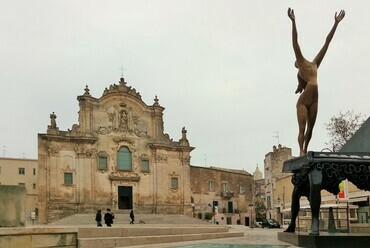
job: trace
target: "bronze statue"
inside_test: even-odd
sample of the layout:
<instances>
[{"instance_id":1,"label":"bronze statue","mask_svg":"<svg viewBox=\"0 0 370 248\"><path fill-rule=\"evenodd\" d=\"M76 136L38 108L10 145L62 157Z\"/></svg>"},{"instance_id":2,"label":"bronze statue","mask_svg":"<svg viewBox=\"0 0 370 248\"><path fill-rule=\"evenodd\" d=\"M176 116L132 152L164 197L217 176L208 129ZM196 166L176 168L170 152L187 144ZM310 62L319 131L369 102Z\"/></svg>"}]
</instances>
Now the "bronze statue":
<instances>
[{"instance_id":1,"label":"bronze statue","mask_svg":"<svg viewBox=\"0 0 370 248\"><path fill-rule=\"evenodd\" d=\"M297 116L299 127L298 141L300 149L300 156L307 154L307 148L312 135L312 131L316 120L318 104L317 70L321 63L324 56L333 37L339 22L344 18L345 14L344 10L341 10L338 15L335 12L335 22L330 32L327 37L324 45L312 62L305 59L302 54L297 39L297 31L295 21L294 9L288 8L288 15L292 22L292 34L293 46L296 58L295 66L298 68L298 86L296 93L301 93L296 105L297 111ZM295 232L295 222L300 208L299 201L301 196L307 196L310 202L312 217L312 219L310 235L319 235L319 213L321 201L321 197L320 192L322 188L322 175L320 170L316 167L310 169L304 180L299 180L299 183L294 184L295 177L299 178L299 173L297 173L293 176L292 181L295 186L292 195L292 202L291 209L292 213L291 222L286 232Z\"/></svg>"},{"instance_id":2,"label":"bronze statue","mask_svg":"<svg viewBox=\"0 0 370 248\"><path fill-rule=\"evenodd\" d=\"M298 86L295 93L301 93L296 105L297 111L297 116L299 127L298 141L300 149L300 156L301 156L307 153L307 149L311 138L316 119L318 107L318 94L317 75L317 71L324 57L338 25L340 21L344 18L345 14L344 10L341 10L338 15L335 12L335 22L330 32L327 37L324 45L312 62L309 61L304 58L298 43L294 11L293 9L289 8L288 11L288 15L292 22L292 35L293 47L296 59L295 66L298 70Z\"/></svg>"}]
</instances>

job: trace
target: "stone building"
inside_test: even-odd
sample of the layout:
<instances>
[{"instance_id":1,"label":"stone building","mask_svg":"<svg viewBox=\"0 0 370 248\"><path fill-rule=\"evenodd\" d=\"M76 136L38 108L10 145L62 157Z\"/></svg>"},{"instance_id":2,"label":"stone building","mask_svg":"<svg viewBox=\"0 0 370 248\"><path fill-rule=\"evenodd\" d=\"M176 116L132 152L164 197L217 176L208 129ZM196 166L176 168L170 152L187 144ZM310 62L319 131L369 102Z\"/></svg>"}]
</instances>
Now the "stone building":
<instances>
[{"instance_id":1,"label":"stone building","mask_svg":"<svg viewBox=\"0 0 370 248\"><path fill-rule=\"evenodd\" d=\"M273 199L275 199L274 194L274 190L276 187L276 179L283 177L287 174L282 172L283 162L286 160L293 158L291 148L284 147L279 144L278 147L273 146L273 151L266 154L265 157L264 164L265 186L265 198L266 214L266 218L271 219L271 218L276 219L277 215L276 209L274 209L274 204Z\"/></svg>"},{"instance_id":2,"label":"stone building","mask_svg":"<svg viewBox=\"0 0 370 248\"><path fill-rule=\"evenodd\" d=\"M258 165L257 165L254 174L253 172L254 186L254 210L256 217L256 221L260 221L265 218L266 214L265 197L265 180L262 173L259 169Z\"/></svg>"},{"instance_id":3,"label":"stone building","mask_svg":"<svg viewBox=\"0 0 370 248\"><path fill-rule=\"evenodd\" d=\"M264 204L265 198L265 180L262 173L259 169L258 165L257 164L254 174L253 172L254 188L254 193L255 201L263 201Z\"/></svg>"},{"instance_id":4,"label":"stone building","mask_svg":"<svg viewBox=\"0 0 370 248\"><path fill-rule=\"evenodd\" d=\"M215 221L219 222L221 224L237 224L239 219L240 223L241 224L249 226L252 220L250 204L253 204L253 176L244 170L237 170L214 167L204 167L190 166L190 182L192 194L192 200L194 215L200 214L204 217L205 213L216 213Z\"/></svg>"},{"instance_id":5,"label":"stone building","mask_svg":"<svg viewBox=\"0 0 370 248\"><path fill-rule=\"evenodd\" d=\"M37 205L37 195L38 173L38 161L35 159L9 158L2 157L4 158L0 158L0 185L13 185L24 186L26 190L25 207L25 212L24 214L26 223L31 223L31 212L35 212Z\"/></svg>"},{"instance_id":6,"label":"stone building","mask_svg":"<svg viewBox=\"0 0 370 248\"><path fill-rule=\"evenodd\" d=\"M50 114L50 123L45 134L38 134L38 145L39 179L38 190L40 223L46 223L76 213L89 212L109 207L115 211L134 208L142 213L174 213L192 215L190 183L190 153L194 148L190 146L186 136L186 130L182 127L182 138L178 141L174 141L164 132L163 115L164 107L160 106L159 101L156 96L152 105L144 103L139 93L121 78L118 84L114 84L105 89L101 97L97 98L91 96L87 85L84 94L77 97L79 104L79 117L78 124L72 125L71 129L63 131L58 129L55 113Z\"/></svg>"},{"instance_id":7,"label":"stone building","mask_svg":"<svg viewBox=\"0 0 370 248\"><path fill-rule=\"evenodd\" d=\"M256 180L260 180L263 179L263 175L258 166L258 163L256 167L256 168L253 174L253 178L256 182Z\"/></svg>"}]
</instances>

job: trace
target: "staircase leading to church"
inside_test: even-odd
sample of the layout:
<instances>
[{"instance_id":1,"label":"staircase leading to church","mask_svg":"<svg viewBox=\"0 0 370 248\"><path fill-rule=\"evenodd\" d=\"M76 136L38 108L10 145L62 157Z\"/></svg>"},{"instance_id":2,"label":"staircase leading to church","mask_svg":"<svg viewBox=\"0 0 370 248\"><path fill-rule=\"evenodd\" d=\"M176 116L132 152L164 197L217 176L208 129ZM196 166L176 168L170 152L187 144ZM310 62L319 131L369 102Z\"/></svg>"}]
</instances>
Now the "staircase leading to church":
<instances>
[{"instance_id":1,"label":"staircase leading to church","mask_svg":"<svg viewBox=\"0 0 370 248\"><path fill-rule=\"evenodd\" d=\"M229 232L229 227L212 225L206 226L167 226L163 227L152 225L137 225L133 225L127 228L80 228L78 232L78 248L105 248L144 245L163 243L177 242L201 240L225 238L238 237L243 237L245 232Z\"/></svg>"},{"instance_id":2,"label":"staircase leading to church","mask_svg":"<svg viewBox=\"0 0 370 248\"><path fill-rule=\"evenodd\" d=\"M188 217L188 216L177 214L135 214L135 223L139 223L140 220L142 220L147 224L190 224L207 225L211 225L209 222L200 220L200 219ZM88 214L76 214L51 223L48 225L57 226L76 226L95 225L95 213ZM125 224L130 224L129 210L127 213L114 213L115 215L114 222L113 226Z\"/></svg>"},{"instance_id":3,"label":"staircase leading to church","mask_svg":"<svg viewBox=\"0 0 370 248\"><path fill-rule=\"evenodd\" d=\"M229 232L230 228L227 226L216 225L209 222L183 215L155 214L135 214L135 225L129 225L130 219L128 213L115 213L115 217L113 227L109 228L103 224L103 227L96 227L95 218L95 213L89 214L77 214L52 223L47 226L62 227L72 226L78 228L77 241L77 247L82 248L100 248L132 246L176 242L201 240L225 238L238 237L243 237L245 232ZM145 224L139 224L141 219Z\"/></svg>"}]
</instances>

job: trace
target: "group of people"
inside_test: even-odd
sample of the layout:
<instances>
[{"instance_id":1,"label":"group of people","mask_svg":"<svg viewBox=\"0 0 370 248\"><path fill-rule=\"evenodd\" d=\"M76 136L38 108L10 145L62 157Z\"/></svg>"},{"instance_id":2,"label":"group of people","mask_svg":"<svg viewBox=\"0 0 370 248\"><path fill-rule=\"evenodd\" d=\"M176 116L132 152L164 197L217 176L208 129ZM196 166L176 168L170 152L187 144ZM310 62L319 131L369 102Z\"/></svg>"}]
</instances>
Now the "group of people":
<instances>
[{"instance_id":1,"label":"group of people","mask_svg":"<svg viewBox=\"0 0 370 248\"><path fill-rule=\"evenodd\" d=\"M114 213L108 208L106 213L104 215L104 221L107 226L110 227L112 226L114 217ZM96 214L95 221L97 222L97 226L100 227L102 226L102 211L99 209Z\"/></svg>"},{"instance_id":2,"label":"group of people","mask_svg":"<svg viewBox=\"0 0 370 248\"><path fill-rule=\"evenodd\" d=\"M108 208L105 214L104 215L104 221L107 226L107 227L111 227L113 223L114 215L114 213ZM102 226L102 211L99 209L96 214L95 221L97 222L97 226L100 227ZM134 224L134 213L132 209L130 212L130 217L131 221L130 224Z\"/></svg>"}]
</instances>

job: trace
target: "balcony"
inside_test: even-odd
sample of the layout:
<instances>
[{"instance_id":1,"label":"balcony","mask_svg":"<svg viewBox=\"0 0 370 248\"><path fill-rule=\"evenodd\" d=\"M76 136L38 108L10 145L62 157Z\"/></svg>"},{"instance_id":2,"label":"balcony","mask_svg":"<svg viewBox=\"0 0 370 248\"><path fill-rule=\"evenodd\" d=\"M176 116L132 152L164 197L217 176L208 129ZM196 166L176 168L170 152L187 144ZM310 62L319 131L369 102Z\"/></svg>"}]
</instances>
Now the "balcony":
<instances>
[{"instance_id":1,"label":"balcony","mask_svg":"<svg viewBox=\"0 0 370 248\"><path fill-rule=\"evenodd\" d=\"M231 191L221 191L221 197L226 198L230 198L234 196L234 193Z\"/></svg>"}]
</instances>

